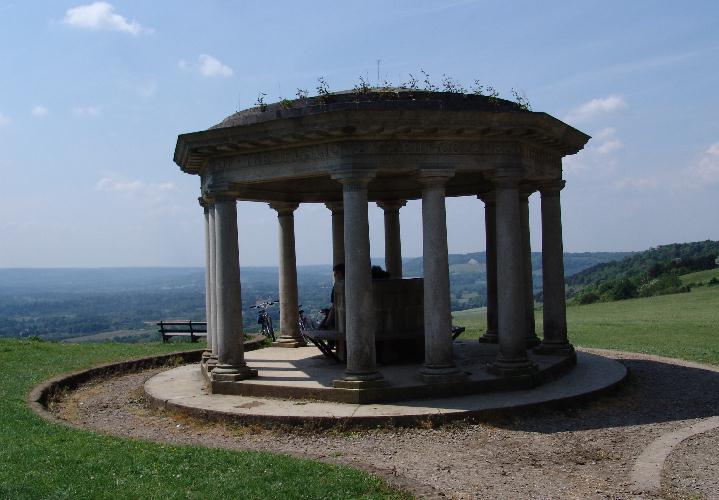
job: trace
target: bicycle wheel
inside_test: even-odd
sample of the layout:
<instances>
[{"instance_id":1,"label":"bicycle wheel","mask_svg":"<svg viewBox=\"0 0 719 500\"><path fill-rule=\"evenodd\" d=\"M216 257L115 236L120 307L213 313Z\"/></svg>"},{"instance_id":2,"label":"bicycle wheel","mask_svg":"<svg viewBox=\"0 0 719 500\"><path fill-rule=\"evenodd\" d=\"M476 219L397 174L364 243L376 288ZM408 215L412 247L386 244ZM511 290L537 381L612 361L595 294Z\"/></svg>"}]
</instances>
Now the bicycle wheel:
<instances>
[{"instance_id":1,"label":"bicycle wheel","mask_svg":"<svg viewBox=\"0 0 719 500\"><path fill-rule=\"evenodd\" d=\"M268 314L267 319L269 337L272 339L273 343L276 340L274 331L273 326L272 319Z\"/></svg>"}]
</instances>

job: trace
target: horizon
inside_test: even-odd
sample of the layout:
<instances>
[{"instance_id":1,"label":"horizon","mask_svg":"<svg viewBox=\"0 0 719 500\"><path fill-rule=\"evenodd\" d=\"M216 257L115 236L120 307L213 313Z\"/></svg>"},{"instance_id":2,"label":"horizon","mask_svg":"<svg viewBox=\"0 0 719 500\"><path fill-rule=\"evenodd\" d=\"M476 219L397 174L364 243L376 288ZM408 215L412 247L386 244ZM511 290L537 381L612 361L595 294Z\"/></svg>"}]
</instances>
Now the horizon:
<instances>
[{"instance_id":1,"label":"horizon","mask_svg":"<svg viewBox=\"0 0 719 500\"><path fill-rule=\"evenodd\" d=\"M0 174L9 188L0 201L0 268L202 267L204 263L203 214L197 203L199 178L182 173L171 159L178 134L207 129L240 109L250 108L262 92L267 103L293 97L299 87L314 95L318 77L324 77L332 91L352 88L362 77L369 85L399 84L426 71L437 87L445 76L468 88L476 78L510 100L513 89L528 97L534 111L545 112L592 136L586 148L563 162L567 185L561 194L565 252L632 252L680 241L719 240L715 215L719 210L719 97L719 36L712 21L719 16L719 4L706 0L686 5L592 1L578 5L567 1L550 4L431 0L338 4L327 1L262 3L82 1L20 3L0 0L4 23L0 36L0 65L5 85L0 100ZM240 262L249 267L275 266L278 252L276 216L265 203L239 202L238 207ZM297 265L323 265L331 260L330 213L320 204L302 204L295 215ZM452 255L484 249L484 208L476 197L446 198L448 247ZM401 212L402 249L405 255L422 256L421 202L413 199ZM383 211L369 204L371 247L379 254L384 245ZM538 196L529 197L532 251L542 249Z\"/></svg>"}]
</instances>

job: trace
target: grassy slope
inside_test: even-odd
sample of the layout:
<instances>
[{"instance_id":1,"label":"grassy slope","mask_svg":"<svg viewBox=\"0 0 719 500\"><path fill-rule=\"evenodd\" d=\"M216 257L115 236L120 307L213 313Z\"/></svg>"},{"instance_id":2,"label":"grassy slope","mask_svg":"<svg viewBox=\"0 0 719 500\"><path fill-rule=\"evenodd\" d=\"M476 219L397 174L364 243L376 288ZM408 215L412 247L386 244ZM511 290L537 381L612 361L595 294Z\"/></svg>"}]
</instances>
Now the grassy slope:
<instances>
[{"instance_id":1,"label":"grassy slope","mask_svg":"<svg viewBox=\"0 0 719 500\"><path fill-rule=\"evenodd\" d=\"M688 274L680 276L682 283L687 284L707 283L710 279L715 278L719 279L719 268L714 268L716 269L711 269Z\"/></svg>"},{"instance_id":2,"label":"grassy slope","mask_svg":"<svg viewBox=\"0 0 719 500\"><path fill-rule=\"evenodd\" d=\"M240 452L185 446L174 446L110 437L50 424L33 414L26 405L25 397L33 385L54 375L104 362L188 348L188 344L67 344L0 339L0 484L0 498L195 498L199 497L234 498L380 498L398 495L378 479L356 470L266 453Z\"/></svg>"},{"instance_id":3,"label":"grassy slope","mask_svg":"<svg viewBox=\"0 0 719 500\"><path fill-rule=\"evenodd\" d=\"M690 293L677 294L614 302L568 307L567 317L570 340L577 346L607 348L654 354L691 360L719 364L719 286L694 288ZM467 326L467 333L459 338L468 338L480 336L485 328L484 310L476 309L453 313L454 324ZM542 328L542 311L536 311L538 333Z\"/></svg>"}]
</instances>

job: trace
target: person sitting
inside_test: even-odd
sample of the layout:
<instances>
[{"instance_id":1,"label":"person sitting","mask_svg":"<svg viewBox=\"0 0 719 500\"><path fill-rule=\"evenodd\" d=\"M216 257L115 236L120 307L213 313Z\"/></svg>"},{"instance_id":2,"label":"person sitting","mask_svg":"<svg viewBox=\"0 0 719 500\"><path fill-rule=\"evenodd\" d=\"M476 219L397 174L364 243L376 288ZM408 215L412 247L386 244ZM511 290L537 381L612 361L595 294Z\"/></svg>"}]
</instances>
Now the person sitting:
<instances>
[{"instance_id":1,"label":"person sitting","mask_svg":"<svg viewBox=\"0 0 719 500\"><path fill-rule=\"evenodd\" d=\"M344 281L345 277L345 268L344 263L339 263L333 267L333 281L334 279L331 295L331 304L330 308L321 310L325 315L318 328L322 330L335 329L336 327L336 314L334 302L334 296L335 286L338 281Z\"/></svg>"},{"instance_id":2,"label":"person sitting","mask_svg":"<svg viewBox=\"0 0 719 500\"><path fill-rule=\"evenodd\" d=\"M379 280L388 279L391 277L390 273L384 270L381 266L377 265L371 267L371 272L373 281L374 280Z\"/></svg>"}]
</instances>

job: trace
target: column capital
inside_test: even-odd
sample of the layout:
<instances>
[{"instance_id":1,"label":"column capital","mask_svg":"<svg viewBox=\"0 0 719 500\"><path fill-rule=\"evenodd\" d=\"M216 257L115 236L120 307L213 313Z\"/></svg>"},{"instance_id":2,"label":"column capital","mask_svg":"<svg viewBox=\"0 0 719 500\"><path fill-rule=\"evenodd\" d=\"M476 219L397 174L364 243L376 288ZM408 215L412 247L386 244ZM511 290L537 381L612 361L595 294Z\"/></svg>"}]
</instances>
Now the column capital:
<instances>
[{"instance_id":1,"label":"column capital","mask_svg":"<svg viewBox=\"0 0 719 500\"><path fill-rule=\"evenodd\" d=\"M326 202L325 205L333 214L337 213L338 214L342 213L344 210L344 206L342 202L340 201L333 201L331 202Z\"/></svg>"},{"instance_id":2,"label":"column capital","mask_svg":"<svg viewBox=\"0 0 719 500\"><path fill-rule=\"evenodd\" d=\"M519 177L511 176L507 176L505 177L498 177L493 180L496 189L519 189L519 184L521 179Z\"/></svg>"},{"instance_id":3,"label":"column capital","mask_svg":"<svg viewBox=\"0 0 719 500\"><path fill-rule=\"evenodd\" d=\"M210 200L206 198L201 196L202 197L198 197L198 202L200 206L206 210L208 210L211 204Z\"/></svg>"},{"instance_id":4,"label":"column capital","mask_svg":"<svg viewBox=\"0 0 719 500\"><path fill-rule=\"evenodd\" d=\"M532 184L520 184L519 189L520 201L525 203L528 202L528 198L535 192L537 191L537 187Z\"/></svg>"},{"instance_id":5,"label":"column capital","mask_svg":"<svg viewBox=\"0 0 719 500\"><path fill-rule=\"evenodd\" d=\"M422 169L417 172L417 181L425 187L444 187L448 180L455 175L455 171L452 169L446 169L437 168L433 169Z\"/></svg>"},{"instance_id":6,"label":"column capital","mask_svg":"<svg viewBox=\"0 0 719 500\"><path fill-rule=\"evenodd\" d=\"M483 202L487 205L491 205L495 204L496 200L494 189L484 191L477 194L477 198Z\"/></svg>"},{"instance_id":7,"label":"column capital","mask_svg":"<svg viewBox=\"0 0 719 500\"><path fill-rule=\"evenodd\" d=\"M335 171L331 174L331 178L339 182L344 186L351 185L367 185L376 175L376 170L372 169L344 169Z\"/></svg>"},{"instance_id":8,"label":"column capital","mask_svg":"<svg viewBox=\"0 0 719 500\"><path fill-rule=\"evenodd\" d=\"M377 202L377 206L381 208L385 213L392 212L398 212L402 207L406 206L407 202L406 200L385 200Z\"/></svg>"},{"instance_id":9,"label":"column capital","mask_svg":"<svg viewBox=\"0 0 719 500\"><path fill-rule=\"evenodd\" d=\"M300 203L294 202L274 201L268 203L269 207L273 209L278 212L278 216L289 215L293 215L293 213L298 207Z\"/></svg>"},{"instance_id":10,"label":"column capital","mask_svg":"<svg viewBox=\"0 0 719 500\"><path fill-rule=\"evenodd\" d=\"M222 201L235 200L238 198L233 194L231 192L231 187L229 183L226 183L215 183L209 186L205 189L204 196L207 199L211 199L215 201Z\"/></svg>"},{"instance_id":11,"label":"column capital","mask_svg":"<svg viewBox=\"0 0 719 500\"><path fill-rule=\"evenodd\" d=\"M558 180L544 181L539 183L538 188L540 192L543 197L555 196L559 196L561 190L565 187L566 181L560 179L556 179Z\"/></svg>"}]
</instances>

